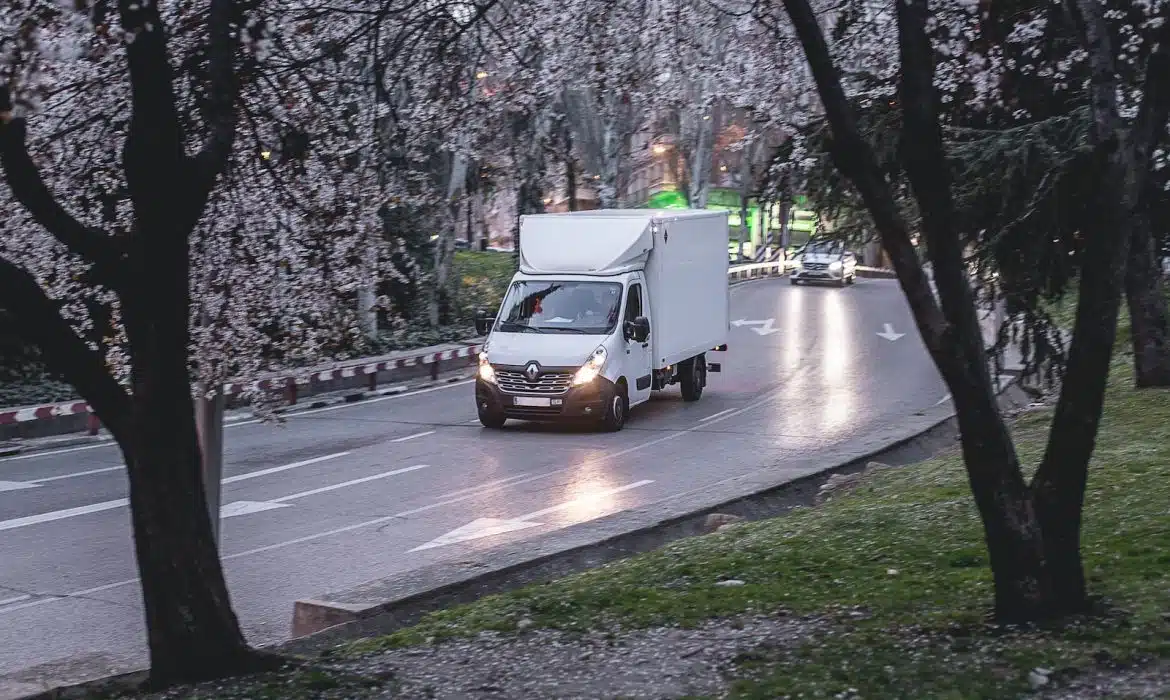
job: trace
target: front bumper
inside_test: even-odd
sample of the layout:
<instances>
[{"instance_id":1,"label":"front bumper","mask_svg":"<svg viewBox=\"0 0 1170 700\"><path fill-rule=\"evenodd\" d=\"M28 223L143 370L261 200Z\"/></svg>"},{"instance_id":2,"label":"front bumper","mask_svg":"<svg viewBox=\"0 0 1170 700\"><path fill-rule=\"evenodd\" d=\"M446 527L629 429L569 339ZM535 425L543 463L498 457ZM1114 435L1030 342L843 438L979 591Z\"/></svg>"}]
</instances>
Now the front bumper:
<instances>
[{"instance_id":1,"label":"front bumper","mask_svg":"<svg viewBox=\"0 0 1170 700\"><path fill-rule=\"evenodd\" d=\"M502 413L507 417L521 420L554 422L564 420L600 419L616 390L616 384L600 375L589 384L569 388L565 393L557 395L503 392L497 384L489 383L477 376L475 384L475 395L479 410L494 413Z\"/></svg>"},{"instance_id":2,"label":"front bumper","mask_svg":"<svg viewBox=\"0 0 1170 700\"><path fill-rule=\"evenodd\" d=\"M791 272L791 277L803 281L815 281L838 282L843 280L845 272L843 267L835 270L827 268L821 269L815 269L798 267Z\"/></svg>"}]
</instances>

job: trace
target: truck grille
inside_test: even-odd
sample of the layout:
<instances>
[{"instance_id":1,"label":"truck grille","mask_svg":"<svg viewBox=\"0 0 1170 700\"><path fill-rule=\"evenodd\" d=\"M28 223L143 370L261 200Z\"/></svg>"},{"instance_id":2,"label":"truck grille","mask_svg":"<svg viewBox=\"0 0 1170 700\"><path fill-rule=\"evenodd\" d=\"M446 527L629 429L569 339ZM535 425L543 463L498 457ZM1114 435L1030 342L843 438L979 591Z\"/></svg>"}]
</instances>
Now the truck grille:
<instances>
[{"instance_id":1,"label":"truck grille","mask_svg":"<svg viewBox=\"0 0 1170 700\"><path fill-rule=\"evenodd\" d=\"M530 381L522 372L512 371L496 371L497 382L501 390L508 393L548 395L560 395L566 393L571 386L572 374L566 373L545 373L537 377L536 381Z\"/></svg>"}]
</instances>

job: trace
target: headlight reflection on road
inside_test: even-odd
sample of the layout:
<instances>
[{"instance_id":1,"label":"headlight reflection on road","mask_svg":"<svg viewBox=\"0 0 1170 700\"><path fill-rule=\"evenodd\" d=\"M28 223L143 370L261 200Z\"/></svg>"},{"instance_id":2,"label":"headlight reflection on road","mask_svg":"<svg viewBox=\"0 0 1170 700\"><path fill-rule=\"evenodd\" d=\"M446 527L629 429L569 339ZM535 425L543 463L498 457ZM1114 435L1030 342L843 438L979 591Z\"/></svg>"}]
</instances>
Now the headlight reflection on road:
<instances>
[{"instance_id":1,"label":"headlight reflection on road","mask_svg":"<svg viewBox=\"0 0 1170 700\"><path fill-rule=\"evenodd\" d=\"M548 515L560 521L575 522L583 522L600 516L616 507L615 494L611 491L617 484L612 481L608 468L611 461L602 451L592 451L575 458L578 466L572 475L572 480L563 492L563 497L557 500L563 502L563 506L556 511L557 515Z\"/></svg>"},{"instance_id":2,"label":"headlight reflection on road","mask_svg":"<svg viewBox=\"0 0 1170 700\"><path fill-rule=\"evenodd\" d=\"M803 334L801 333L803 321L802 315L804 300L801 288L793 287L787 295L787 308L784 313L785 327L783 340L784 344L783 361L784 369L790 371L798 367L801 359L800 343Z\"/></svg>"},{"instance_id":3,"label":"headlight reflection on road","mask_svg":"<svg viewBox=\"0 0 1170 700\"><path fill-rule=\"evenodd\" d=\"M825 395L822 429L826 432L834 432L843 427L851 416L855 398L850 362L851 356L851 336L856 330L848 327L843 301L840 294L824 294L822 345L824 349L822 371Z\"/></svg>"}]
</instances>

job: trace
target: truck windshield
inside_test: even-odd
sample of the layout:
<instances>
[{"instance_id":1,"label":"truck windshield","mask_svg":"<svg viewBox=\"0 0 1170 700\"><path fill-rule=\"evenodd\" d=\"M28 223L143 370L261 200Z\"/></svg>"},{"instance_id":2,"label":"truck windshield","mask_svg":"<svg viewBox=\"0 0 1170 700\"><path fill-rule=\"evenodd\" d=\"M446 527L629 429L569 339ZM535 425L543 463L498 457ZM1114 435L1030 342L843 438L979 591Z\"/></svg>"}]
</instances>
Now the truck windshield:
<instances>
[{"instance_id":1,"label":"truck windshield","mask_svg":"<svg viewBox=\"0 0 1170 700\"><path fill-rule=\"evenodd\" d=\"M622 285L618 283L596 282L526 280L514 282L505 297L496 330L503 332L569 333L599 335L608 335L614 330L619 317Z\"/></svg>"}]
</instances>

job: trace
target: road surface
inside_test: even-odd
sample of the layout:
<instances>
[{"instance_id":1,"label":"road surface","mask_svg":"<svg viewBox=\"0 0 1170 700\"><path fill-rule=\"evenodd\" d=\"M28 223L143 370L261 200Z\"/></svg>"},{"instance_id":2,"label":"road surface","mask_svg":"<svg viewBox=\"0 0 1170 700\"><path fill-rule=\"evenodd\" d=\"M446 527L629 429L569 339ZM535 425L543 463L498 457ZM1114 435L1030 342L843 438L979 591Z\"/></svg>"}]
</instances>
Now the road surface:
<instances>
[{"instance_id":1,"label":"road surface","mask_svg":"<svg viewBox=\"0 0 1170 700\"><path fill-rule=\"evenodd\" d=\"M698 403L683 403L676 387L634 410L624 432L607 434L513 422L500 432L479 427L469 382L296 414L282 427L243 422L227 427L222 546L234 605L252 642L267 643L288 637L293 601L441 561L459 561L471 551L645 505L734 476L863 438L945 401L946 392L912 326L907 306L893 281L865 279L852 288L791 287L786 280L756 281L732 288L732 320L729 351L709 357L724 364ZM0 460L0 680L77 679L145 665L144 635L121 460L115 447L103 445Z\"/></svg>"}]
</instances>

